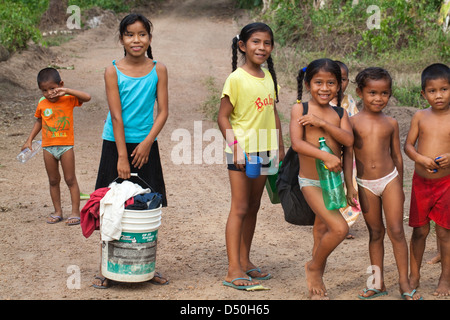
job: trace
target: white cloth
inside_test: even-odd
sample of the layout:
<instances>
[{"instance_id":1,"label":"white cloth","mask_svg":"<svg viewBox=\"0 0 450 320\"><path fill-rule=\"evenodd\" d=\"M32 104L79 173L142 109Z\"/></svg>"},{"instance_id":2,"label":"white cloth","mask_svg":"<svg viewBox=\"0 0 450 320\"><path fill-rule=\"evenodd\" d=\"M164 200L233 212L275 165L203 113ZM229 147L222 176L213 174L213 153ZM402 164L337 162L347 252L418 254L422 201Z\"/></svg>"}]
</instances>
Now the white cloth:
<instances>
[{"instance_id":1,"label":"white cloth","mask_svg":"<svg viewBox=\"0 0 450 320\"><path fill-rule=\"evenodd\" d=\"M151 189L144 189L137 184L128 181L124 181L120 184L113 182L108 186L110 189L100 201L99 211L100 215L100 228L102 241L119 240L122 232L122 218L125 207L125 202L129 199L139 194L149 193Z\"/></svg>"}]
</instances>

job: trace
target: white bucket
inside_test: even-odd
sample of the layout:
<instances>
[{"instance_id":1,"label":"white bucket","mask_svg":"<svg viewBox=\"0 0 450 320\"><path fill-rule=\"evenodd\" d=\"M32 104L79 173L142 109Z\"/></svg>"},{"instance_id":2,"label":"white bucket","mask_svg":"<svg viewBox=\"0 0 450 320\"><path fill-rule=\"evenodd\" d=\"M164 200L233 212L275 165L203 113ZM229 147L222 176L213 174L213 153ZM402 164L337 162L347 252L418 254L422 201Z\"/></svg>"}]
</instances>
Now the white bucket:
<instances>
[{"instance_id":1,"label":"white bucket","mask_svg":"<svg viewBox=\"0 0 450 320\"><path fill-rule=\"evenodd\" d=\"M161 224L161 207L151 210L129 210L125 209L122 220L122 233L119 240L111 241L102 243L102 274L109 279L121 282L141 282L150 280L154 277L156 256L157 238L158 229Z\"/></svg>"}]
</instances>

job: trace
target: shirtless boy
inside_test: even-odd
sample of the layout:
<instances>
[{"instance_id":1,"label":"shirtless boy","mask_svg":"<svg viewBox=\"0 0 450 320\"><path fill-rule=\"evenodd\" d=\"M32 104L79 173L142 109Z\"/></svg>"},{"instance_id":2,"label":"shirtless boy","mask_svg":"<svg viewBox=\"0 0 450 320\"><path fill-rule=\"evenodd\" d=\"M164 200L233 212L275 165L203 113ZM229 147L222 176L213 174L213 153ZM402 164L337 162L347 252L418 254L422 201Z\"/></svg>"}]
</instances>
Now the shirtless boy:
<instances>
[{"instance_id":1,"label":"shirtless boy","mask_svg":"<svg viewBox=\"0 0 450 320\"><path fill-rule=\"evenodd\" d=\"M428 109L418 111L414 114L404 148L405 152L415 163L415 171L413 176L411 198L409 225L414 228L412 234L410 247L411 257L411 264L410 282L412 287L418 288L420 278L420 269L425 248L426 239L430 229L430 219L436 223L436 233L441 253L441 266L442 270L437 289L435 290L434 295L439 296L448 296L450 292L450 125L450 68L443 64L434 64L427 67L422 74L422 95L430 105Z\"/></svg>"}]
</instances>

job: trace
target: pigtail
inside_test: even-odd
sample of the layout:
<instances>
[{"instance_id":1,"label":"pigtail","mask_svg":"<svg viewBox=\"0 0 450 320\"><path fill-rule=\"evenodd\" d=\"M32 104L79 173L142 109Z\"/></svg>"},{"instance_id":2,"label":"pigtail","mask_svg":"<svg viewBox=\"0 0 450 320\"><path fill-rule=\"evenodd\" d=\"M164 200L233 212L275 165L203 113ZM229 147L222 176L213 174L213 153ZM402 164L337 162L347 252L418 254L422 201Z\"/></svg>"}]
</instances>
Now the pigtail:
<instances>
[{"instance_id":1,"label":"pigtail","mask_svg":"<svg viewBox=\"0 0 450 320\"><path fill-rule=\"evenodd\" d=\"M270 73L272 77L274 83L275 95L275 102L277 103L279 102L278 95L278 88L277 79L274 67L273 61L271 56L269 56L269 58L267 60L267 65Z\"/></svg>"},{"instance_id":2,"label":"pigtail","mask_svg":"<svg viewBox=\"0 0 450 320\"><path fill-rule=\"evenodd\" d=\"M239 36L235 36L232 41L232 71L235 71L237 68L238 57L237 52L238 48Z\"/></svg>"},{"instance_id":3,"label":"pigtail","mask_svg":"<svg viewBox=\"0 0 450 320\"><path fill-rule=\"evenodd\" d=\"M152 59L153 61L153 58L151 46L149 46L147 50L147 54L148 58Z\"/></svg>"},{"instance_id":4,"label":"pigtail","mask_svg":"<svg viewBox=\"0 0 450 320\"><path fill-rule=\"evenodd\" d=\"M302 99L303 83L306 71L304 70L307 68L301 68L299 71L297 78L297 103L301 103Z\"/></svg>"},{"instance_id":5,"label":"pigtail","mask_svg":"<svg viewBox=\"0 0 450 320\"><path fill-rule=\"evenodd\" d=\"M340 107L341 107L341 103L343 98L343 92L341 86L340 88L337 95L337 106Z\"/></svg>"}]
</instances>

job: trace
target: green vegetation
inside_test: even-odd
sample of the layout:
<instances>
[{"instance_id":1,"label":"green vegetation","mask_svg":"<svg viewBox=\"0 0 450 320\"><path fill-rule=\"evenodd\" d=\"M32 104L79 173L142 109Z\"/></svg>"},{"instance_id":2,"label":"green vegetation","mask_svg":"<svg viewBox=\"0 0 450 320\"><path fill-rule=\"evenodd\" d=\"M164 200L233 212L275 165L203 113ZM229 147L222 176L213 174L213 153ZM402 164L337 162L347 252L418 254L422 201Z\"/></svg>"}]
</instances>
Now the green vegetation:
<instances>
[{"instance_id":1,"label":"green vegetation","mask_svg":"<svg viewBox=\"0 0 450 320\"><path fill-rule=\"evenodd\" d=\"M420 85L405 74L416 74L426 66L435 62L448 62L450 58L450 32L445 33L438 22L441 0L419 0L415 1L395 0L359 0L357 5L352 5L353 1L328 0L322 9L315 8L312 0L305 1L297 0L272 0L270 7L262 14L263 0L238 0L239 7L253 8L257 19L265 21L273 28L278 45L274 53L277 69L287 71L290 78L283 82L294 85L296 71L316 58L327 57L345 62L354 73L369 65L377 65L385 68L394 74L394 95L401 105L424 107L424 101L420 97Z\"/></svg>"},{"instance_id":2,"label":"green vegetation","mask_svg":"<svg viewBox=\"0 0 450 320\"><path fill-rule=\"evenodd\" d=\"M0 0L0 44L11 52L27 48L27 43L31 40L36 43L42 43L42 38L39 28L40 19L47 9L49 4L49 0ZM83 10L88 9L94 6L111 10L115 12L124 12L130 10L131 6L145 4L146 0L69 0L67 5L77 5ZM57 39L45 45L57 44L63 40Z\"/></svg>"},{"instance_id":3,"label":"green vegetation","mask_svg":"<svg viewBox=\"0 0 450 320\"><path fill-rule=\"evenodd\" d=\"M217 121L217 118L219 109L218 107L220 104L221 91L219 90L214 77L210 76L205 79L203 83L207 89L208 93L207 99L201 104L201 110L208 120Z\"/></svg>"},{"instance_id":4,"label":"green vegetation","mask_svg":"<svg viewBox=\"0 0 450 320\"><path fill-rule=\"evenodd\" d=\"M26 48L27 43L30 39L38 43L41 39L41 35L39 30L37 27L41 16L45 10L41 10L43 3L48 2L45 0L17 0L15 1L4 1L0 2L0 44L11 52L21 49Z\"/></svg>"}]
</instances>

